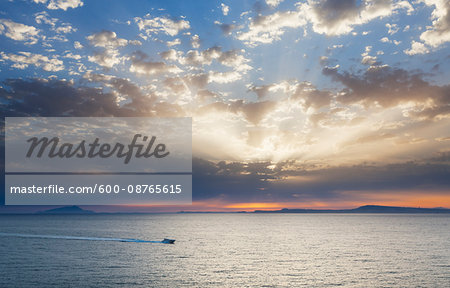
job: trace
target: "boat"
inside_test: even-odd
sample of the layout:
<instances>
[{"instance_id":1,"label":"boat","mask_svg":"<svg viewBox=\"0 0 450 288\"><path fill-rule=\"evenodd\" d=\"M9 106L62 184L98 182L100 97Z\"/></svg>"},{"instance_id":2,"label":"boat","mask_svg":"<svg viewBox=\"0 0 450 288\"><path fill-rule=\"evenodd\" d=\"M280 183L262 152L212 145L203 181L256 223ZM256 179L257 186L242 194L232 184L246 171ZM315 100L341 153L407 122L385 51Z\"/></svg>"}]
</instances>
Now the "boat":
<instances>
[{"instance_id":1,"label":"boat","mask_svg":"<svg viewBox=\"0 0 450 288\"><path fill-rule=\"evenodd\" d=\"M175 244L173 243L177 240L165 238L160 242L167 244Z\"/></svg>"}]
</instances>

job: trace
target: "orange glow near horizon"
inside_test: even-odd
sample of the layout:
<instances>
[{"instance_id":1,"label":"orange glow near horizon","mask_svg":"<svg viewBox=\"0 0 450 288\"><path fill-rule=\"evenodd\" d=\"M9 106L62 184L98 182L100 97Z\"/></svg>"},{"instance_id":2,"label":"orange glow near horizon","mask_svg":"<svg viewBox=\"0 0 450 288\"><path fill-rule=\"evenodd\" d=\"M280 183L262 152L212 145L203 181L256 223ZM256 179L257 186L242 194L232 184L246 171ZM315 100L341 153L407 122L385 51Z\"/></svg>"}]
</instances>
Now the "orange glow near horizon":
<instances>
[{"instance_id":1,"label":"orange glow near horizon","mask_svg":"<svg viewBox=\"0 0 450 288\"><path fill-rule=\"evenodd\" d=\"M256 210L279 210L284 208L293 209L351 209L366 205L398 206L399 207L411 207L432 208L439 207L450 208L450 196L441 191L432 193L409 192L407 196L405 193L381 194L365 191L361 191L357 193L359 200L351 201L344 200L340 201L338 200L326 202L322 201L296 202L249 202L229 203L216 199L208 201L197 201L192 203L192 205L131 205L123 206L135 211L172 212L186 211L191 212L199 211L200 212L232 212L243 211L250 212Z\"/></svg>"}]
</instances>

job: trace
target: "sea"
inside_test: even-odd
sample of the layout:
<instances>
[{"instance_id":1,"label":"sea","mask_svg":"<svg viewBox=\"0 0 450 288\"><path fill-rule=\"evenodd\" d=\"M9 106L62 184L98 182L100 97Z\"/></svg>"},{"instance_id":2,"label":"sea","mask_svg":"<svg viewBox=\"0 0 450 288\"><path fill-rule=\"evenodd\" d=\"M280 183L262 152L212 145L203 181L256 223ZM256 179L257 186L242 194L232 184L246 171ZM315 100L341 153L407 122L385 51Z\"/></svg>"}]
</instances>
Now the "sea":
<instances>
[{"instance_id":1,"label":"sea","mask_svg":"<svg viewBox=\"0 0 450 288\"><path fill-rule=\"evenodd\" d=\"M177 214L105 214L83 215L0 215L0 287L446 287L450 287L450 214L329 214L181 213ZM175 245L159 243L164 238L176 239ZM147 240L155 242L121 241L123 239Z\"/></svg>"}]
</instances>

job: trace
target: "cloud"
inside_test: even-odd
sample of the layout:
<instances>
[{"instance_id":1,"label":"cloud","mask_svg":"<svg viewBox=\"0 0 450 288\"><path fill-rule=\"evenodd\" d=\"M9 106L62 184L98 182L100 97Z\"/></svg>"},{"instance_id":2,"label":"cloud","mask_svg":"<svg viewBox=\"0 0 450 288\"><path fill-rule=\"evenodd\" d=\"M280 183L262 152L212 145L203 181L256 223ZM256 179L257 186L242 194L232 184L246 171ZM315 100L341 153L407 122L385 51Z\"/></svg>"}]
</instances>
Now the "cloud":
<instances>
[{"instance_id":1,"label":"cloud","mask_svg":"<svg viewBox=\"0 0 450 288\"><path fill-rule=\"evenodd\" d=\"M399 27L395 24L386 23L386 25L385 25L388 29L388 33L389 35L393 35L399 31Z\"/></svg>"},{"instance_id":2,"label":"cloud","mask_svg":"<svg viewBox=\"0 0 450 288\"><path fill-rule=\"evenodd\" d=\"M104 49L106 50L100 52L96 52L95 51L93 55L88 56L88 60L91 62L95 63L105 68L111 68L120 63L124 60L124 58L120 56L119 52L117 50L113 49Z\"/></svg>"},{"instance_id":3,"label":"cloud","mask_svg":"<svg viewBox=\"0 0 450 288\"><path fill-rule=\"evenodd\" d=\"M238 100L231 105L231 110L235 109L242 112L247 120L255 125L256 125L265 118L267 114L274 110L277 104L277 103L272 101L268 101L254 102L246 103L242 100Z\"/></svg>"},{"instance_id":4,"label":"cloud","mask_svg":"<svg viewBox=\"0 0 450 288\"><path fill-rule=\"evenodd\" d=\"M280 3L284 1L285 0L266 0L266 4L273 8L277 7Z\"/></svg>"},{"instance_id":5,"label":"cloud","mask_svg":"<svg viewBox=\"0 0 450 288\"><path fill-rule=\"evenodd\" d=\"M224 84L233 82L237 81L241 79L241 74L238 72L234 71L222 72L210 71L208 75L210 76L208 78L209 82L213 82L221 84Z\"/></svg>"},{"instance_id":6,"label":"cloud","mask_svg":"<svg viewBox=\"0 0 450 288\"><path fill-rule=\"evenodd\" d=\"M221 9L224 16L227 16L230 10L230 7L223 3L221 3Z\"/></svg>"},{"instance_id":7,"label":"cloud","mask_svg":"<svg viewBox=\"0 0 450 288\"><path fill-rule=\"evenodd\" d=\"M156 96L152 93L145 94L139 86L132 82L128 79L117 77L110 75L90 73L83 74L83 80L95 83L99 83L112 90L113 94L116 96L116 103L120 104L121 100L125 100L126 104L120 106L123 108L126 108L125 111L133 112L142 115L148 114L149 115L155 112L155 106Z\"/></svg>"},{"instance_id":8,"label":"cloud","mask_svg":"<svg viewBox=\"0 0 450 288\"><path fill-rule=\"evenodd\" d=\"M50 25L50 31L54 31L57 35L50 37L43 37L44 42L44 46L45 45L51 46L48 44L48 40L57 40L65 42L69 41L68 40L64 34L67 34L72 33L77 31L78 30L71 25L72 24L66 23L61 23L61 25L57 26L59 19L55 18L51 18L47 12L44 11L34 14L36 23L39 24L45 24Z\"/></svg>"},{"instance_id":9,"label":"cloud","mask_svg":"<svg viewBox=\"0 0 450 288\"><path fill-rule=\"evenodd\" d=\"M45 11L40 12L33 15L35 15L35 20L37 24L46 24L51 26L54 27L59 20L56 18L51 18L47 12Z\"/></svg>"},{"instance_id":10,"label":"cloud","mask_svg":"<svg viewBox=\"0 0 450 288\"><path fill-rule=\"evenodd\" d=\"M35 79L30 80L16 79L6 80L3 84L10 89L0 88L0 98L7 104L2 107L2 114L9 116L65 116L69 115L74 116L102 116L123 115L122 110L116 103L116 97L109 93L104 93L100 90L96 88L80 87L76 87L71 83L66 81Z\"/></svg>"},{"instance_id":11,"label":"cloud","mask_svg":"<svg viewBox=\"0 0 450 288\"><path fill-rule=\"evenodd\" d=\"M366 65L372 66L373 65L377 64L377 57L369 54L371 52L372 48L372 46L366 46L365 48L365 52L361 54L362 58L361 60L361 64Z\"/></svg>"},{"instance_id":12,"label":"cloud","mask_svg":"<svg viewBox=\"0 0 450 288\"><path fill-rule=\"evenodd\" d=\"M171 49L160 54L162 58L167 60L178 61L181 65L185 65L195 67L210 65L215 61L227 67L233 68L233 71L221 72L210 70L210 78L211 82L224 83L232 82L237 80L244 74L253 68L248 63L251 61L243 55L244 50L233 50L223 51L221 47L217 46L214 46L202 51L194 50L188 51L185 55L172 49Z\"/></svg>"},{"instance_id":13,"label":"cloud","mask_svg":"<svg viewBox=\"0 0 450 288\"><path fill-rule=\"evenodd\" d=\"M206 200L219 199L225 203L278 202L285 202L310 203L316 201L367 202L380 198L387 194L394 198L396 193L404 193L403 197L411 196L411 189L432 192L437 191L441 194L448 195L450 172L448 164L434 161L430 163L418 162L408 162L391 164L339 166L316 167L298 161L270 162L265 161L255 162L214 162L198 158L193 158L193 174L194 200Z\"/></svg>"},{"instance_id":14,"label":"cloud","mask_svg":"<svg viewBox=\"0 0 450 288\"><path fill-rule=\"evenodd\" d=\"M24 116L61 117L65 116L84 117L106 117L110 116L123 117L170 117L185 116L182 110L178 105L165 102L159 102L153 93L143 93L141 88L127 79L101 74L86 73L77 85L71 81L36 79L25 80L21 79L10 79L3 82L0 88L0 102L5 104L0 107L1 114L7 117ZM94 89L93 84L101 85ZM122 99L128 100L120 105ZM90 83L89 87L85 85L86 81Z\"/></svg>"},{"instance_id":15,"label":"cloud","mask_svg":"<svg viewBox=\"0 0 450 288\"><path fill-rule=\"evenodd\" d=\"M144 31L149 36L153 34L163 33L172 36L176 36L180 31L185 30L190 28L189 21L185 20L174 20L164 17L153 17L152 19L148 13L144 18L139 17L135 17L134 20L137 23L139 30Z\"/></svg>"},{"instance_id":16,"label":"cloud","mask_svg":"<svg viewBox=\"0 0 450 288\"><path fill-rule=\"evenodd\" d=\"M39 3L44 4L48 3L47 8L53 10L61 9L65 11L69 8L73 8L82 7L84 4L82 0L36 0L32 0L36 3Z\"/></svg>"},{"instance_id":17,"label":"cloud","mask_svg":"<svg viewBox=\"0 0 450 288\"><path fill-rule=\"evenodd\" d=\"M410 116L423 117L431 119L440 116L444 116L450 114L450 85L438 86L430 84L423 79L421 74L413 74L407 71L400 69L396 69L386 66L378 66L368 69L363 75L357 75L346 72L341 73L335 68L323 68L323 74L329 76L334 80L343 84L346 87L338 93L336 100L344 104L362 104L368 106L375 105L379 105L383 107L392 107L404 103L413 103L415 112L411 112Z\"/></svg>"},{"instance_id":18,"label":"cloud","mask_svg":"<svg viewBox=\"0 0 450 288\"><path fill-rule=\"evenodd\" d=\"M428 48L422 43L421 42L417 42L413 40L411 43L411 47L410 49L406 49L405 48L404 53L411 56L412 55L421 54L425 54L430 52Z\"/></svg>"},{"instance_id":19,"label":"cloud","mask_svg":"<svg viewBox=\"0 0 450 288\"><path fill-rule=\"evenodd\" d=\"M80 55L71 53L70 51L69 53L67 53L62 57L67 58L68 58L76 60L79 60L83 57Z\"/></svg>"},{"instance_id":20,"label":"cloud","mask_svg":"<svg viewBox=\"0 0 450 288\"><path fill-rule=\"evenodd\" d=\"M279 40L288 28L294 28L305 27L308 23L312 24L313 31L320 34L333 35L341 35L351 33L354 27L360 25L367 23L375 19L389 16L395 13L399 10L407 10L409 14L413 8L407 1L401 1L393 3L391 0L381 0L367 1L345 0L341 1L333 0L310 0L305 3L296 3L297 9L289 11L278 11L272 14L266 15L259 14L251 20L247 31L239 31L236 38L251 46L256 46L260 44L267 44ZM274 4L279 1L273 1Z\"/></svg>"},{"instance_id":21,"label":"cloud","mask_svg":"<svg viewBox=\"0 0 450 288\"><path fill-rule=\"evenodd\" d=\"M308 82L303 82L295 84L295 88L294 92L291 96L292 99L297 100L301 100L303 105L305 109L311 108L318 109L325 106L329 106L333 97L332 93L326 90L319 90L310 83Z\"/></svg>"},{"instance_id":22,"label":"cloud","mask_svg":"<svg viewBox=\"0 0 450 288\"><path fill-rule=\"evenodd\" d=\"M191 39L191 43L192 47L196 49L200 48L200 39L198 35L196 34L192 36Z\"/></svg>"},{"instance_id":23,"label":"cloud","mask_svg":"<svg viewBox=\"0 0 450 288\"><path fill-rule=\"evenodd\" d=\"M81 49L85 47L78 41L75 41L74 44L74 48L77 49Z\"/></svg>"},{"instance_id":24,"label":"cloud","mask_svg":"<svg viewBox=\"0 0 450 288\"><path fill-rule=\"evenodd\" d=\"M26 24L17 23L11 20L5 19L0 19L0 34L4 35L9 38L18 41L23 41L27 44L32 45L37 43L39 38L39 30L32 26L24 25Z\"/></svg>"},{"instance_id":25,"label":"cloud","mask_svg":"<svg viewBox=\"0 0 450 288\"><path fill-rule=\"evenodd\" d=\"M307 23L302 11L297 10L297 11L276 12L272 14L264 16L262 15L258 15L253 19L250 18L251 21L248 27L248 31L241 31L237 32L237 38L250 46L255 46L261 44L267 44L281 39L281 36L285 33L287 28L297 28L306 25Z\"/></svg>"},{"instance_id":26,"label":"cloud","mask_svg":"<svg viewBox=\"0 0 450 288\"><path fill-rule=\"evenodd\" d=\"M169 50L161 52L160 55L164 60L177 61L180 56L181 58L182 52L177 52L177 51L173 49L169 49Z\"/></svg>"},{"instance_id":27,"label":"cloud","mask_svg":"<svg viewBox=\"0 0 450 288\"><path fill-rule=\"evenodd\" d=\"M149 56L142 52L138 51L139 52L135 52L131 58L132 63L130 67L130 71L137 74L148 75L156 75L169 73L169 74L182 72L176 65L168 65L163 62L156 62L147 60Z\"/></svg>"},{"instance_id":28,"label":"cloud","mask_svg":"<svg viewBox=\"0 0 450 288\"><path fill-rule=\"evenodd\" d=\"M243 116L247 122L257 126L269 113L273 111L277 105L277 102L271 101L247 102L243 100L232 100L228 102L222 102L218 101L204 106L199 109L198 113L204 113L214 111L227 112L235 114L239 114Z\"/></svg>"},{"instance_id":29,"label":"cloud","mask_svg":"<svg viewBox=\"0 0 450 288\"><path fill-rule=\"evenodd\" d=\"M214 24L219 26L223 34L227 35L231 34L231 32L237 28L237 26L233 24L228 24L222 23L218 21L215 21Z\"/></svg>"},{"instance_id":30,"label":"cloud","mask_svg":"<svg viewBox=\"0 0 450 288\"><path fill-rule=\"evenodd\" d=\"M53 30L57 33L66 34L70 33L78 31L77 30L77 29L73 27L69 24L68 23L64 23L59 27L57 27Z\"/></svg>"},{"instance_id":31,"label":"cloud","mask_svg":"<svg viewBox=\"0 0 450 288\"><path fill-rule=\"evenodd\" d=\"M316 110L326 106L329 106L334 96L330 91L317 89L312 83L306 81L300 82L296 80L290 80L266 85L256 86L250 86L249 91L255 92L260 100L268 97L270 93L277 93L272 99L276 99L281 102L287 100L297 102L301 104L305 110L312 108ZM281 95L277 94L281 91Z\"/></svg>"},{"instance_id":32,"label":"cloud","mask_svg":"<svg viewBox=\"0 0 450 288\"><path fill-rule=\"evenodd\" d=\"M172 41L167 41L166 44L169 48L170 47L174 46L179 45L181 44L181 40L178 38L177 38Z\"/></svg>"},{"instance_id":33,"label":"cloud","mask_svg":"<svg viewBox=\"0 0 450 288\"><path fill-rule=\"evenodd\" d=\"M450 42L450 2L443 0L422 0L422 2L429 6L435 7L431 15L432 25L427 27L427 30L423 32L420 36L421 42L413 40L411 43L411 48L404 50L405 54L409 55L424 54L429 53L431 49L436 49L448 42ZM405 29L408 27L409 30L409 24Z\"/></svg>"},{"instance_id":34,"label":"cloud","mask_svg":"<svg viewBox=\"0 0 450 288\"><path fill-rule=\"evenodd\" d=\"M120 38L118 38L116 33L112 31L105 30L102 30L102 31L91 35L86 37L94 47L101 47L111 49L125 46L128 44L128 40Z\"/></svg>"},{"instance_id":35,"label":"cloud","mask_svg":"<svg viewBox=\"0 0 450 288\"><path fill-rule=\"evenodd\" d=\"M133 45L141 45L141 42L135 40L133 41L127 40L122 38L118 38L116 32L105 30L100 31L102 32L95 33L86 37L86 38L90 43L93 47L98 47L103 48L103 50L94 52L94 55L88 57L88 60L106 68L111 68L125 60L125 58L120 56L118 48L123 47L130 44Z\"/></svg>"},{"instance_id":36,"label":"cloud","mask_svg":"<svg viewBox=\"0 0 450 288\"><path fill-rule=\"evenodd\" d=\"M390 0L384 0L364 1L360 2L355 0L345 0L341 1L331 0L324 0L320 1L310 1L299 6L313 26L313 30L317 33L329 35L340 35L347 34L353 31L353 27L367 23L375 19L389 16L395 13L399 10L405 9L410 13L413 8L407 1L401 1L394 3Z\"/></svg>"},{"instance_id":37,"label":"cloud","mask_svg":"<svg viewBox=\"0 0 450 288\"><path fill-rule=\"evenodd\" d=\"M60 71L64 69L63 61L60 60L56 57L50 58L46 56L39 54L35 54L28 52L19 52L16 54L11 53L7 54L3 52L0 52L1 59L13 62L14 63L11 67L19 69L24 69L31 65L41 68L46 71L53 72Z\"/></svg>"},{"instance_id":38,"label":"cloud","mask_svg":"<svg viewBox=\"0 0 450 288\"><path fill-rule=\"evenodd\" d=\"M443 0L424 0L424 3L429 6L434 6L435 8L432 13L432 19L433 21L432 26L420 35L420 39L426 44L434 48L438 47L443 44L450 41L450 2Z\"/></svg>"}]
</instances>

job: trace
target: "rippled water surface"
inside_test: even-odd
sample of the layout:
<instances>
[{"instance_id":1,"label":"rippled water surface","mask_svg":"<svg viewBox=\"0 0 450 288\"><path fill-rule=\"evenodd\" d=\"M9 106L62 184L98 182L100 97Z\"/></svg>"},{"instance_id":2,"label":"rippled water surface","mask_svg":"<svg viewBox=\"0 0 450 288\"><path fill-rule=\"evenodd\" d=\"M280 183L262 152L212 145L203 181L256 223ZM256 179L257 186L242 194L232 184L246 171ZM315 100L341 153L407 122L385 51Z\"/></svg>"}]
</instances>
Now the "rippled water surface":
<instances>
[{"instance_id":1,"label":"rippled water surface","mask_svg":"<svg viewBox=\"0 0 450 288\"><path fill-rule=\"evenodd\" d=\"M145 215L0 215L0 287L242 287L450 287L450 215L360 215L300 214L157 214ZM175 244L110 241L90 241L82 238L105 238L136 239L158 241L167 238L177 239ZM47 238L21 237L20 234L34 235L71 236L75 239L53 237Z\"/></svg>"}]
</instances>

